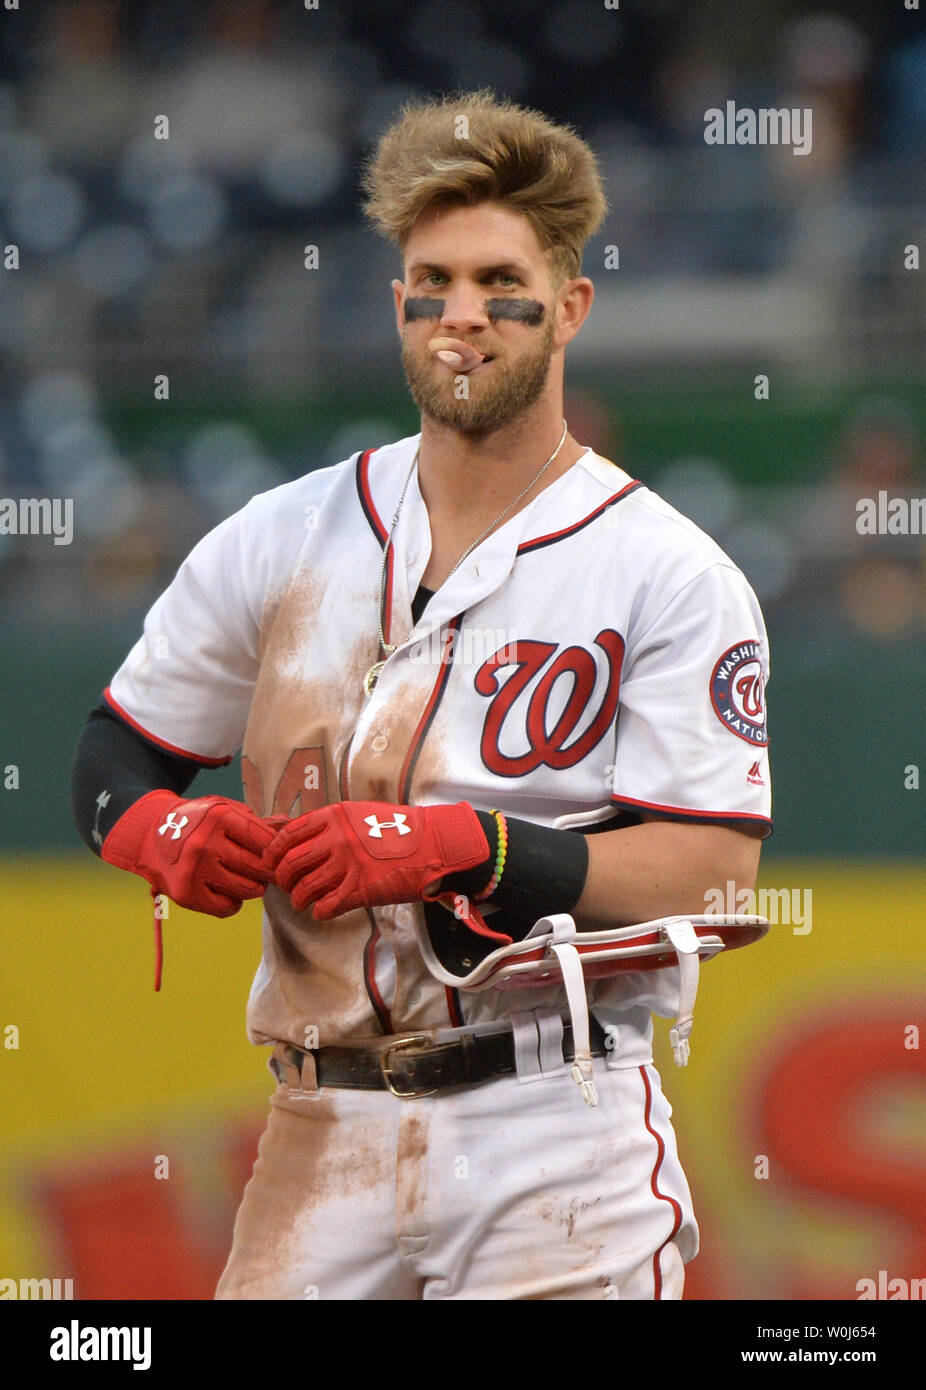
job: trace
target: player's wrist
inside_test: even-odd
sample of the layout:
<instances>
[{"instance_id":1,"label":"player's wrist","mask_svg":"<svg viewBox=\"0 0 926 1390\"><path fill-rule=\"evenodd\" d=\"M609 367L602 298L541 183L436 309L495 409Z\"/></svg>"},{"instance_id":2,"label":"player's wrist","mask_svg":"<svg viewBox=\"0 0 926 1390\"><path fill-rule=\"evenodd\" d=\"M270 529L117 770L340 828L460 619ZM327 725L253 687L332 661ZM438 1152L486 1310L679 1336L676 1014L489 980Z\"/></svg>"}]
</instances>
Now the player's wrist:
<instances>
[{"instance_id":1,"label":"player's wrist","mask_svg":"<svg viewBox=\"0 0 926 1390\"><path fill-rule=\"evenodd\" d=\"M490 812L471 808L485 838L486 850L478 862L465 869L449 870L432 890L433 896L438 897L441 893L452 892L474 900L481 896L492 878L498 851L499 828L495 816Z\"/></svg>"},{"instance_id":2,"label":"player's wrist","mask_svg":"<svg viewBox=\"0 0 926 1390\"><path fill-rule=\"evenodd\" d=\"M491 854L491 842L485 831L484 818L466 801L423 808L433 832L444 872L457 873L481 872L481 868Z\"/></svg>"},{"instance_id":3,"label":"player's wrist","mask_svg":"<svg viewBox=\"0 0 926 1390\"><path fill-rule=\"evenodd\" d=\"M142 865L144 847L154 824L164 819L185 800L168 789L155 789L142 796L127 809L111 829L104 840L100 850L101 858L114 866L144 875Z\"/></svg>"},{"instance_id":4,"label":"player's wrist","mask_svg":"<svg viewBox=\"0 0 926 1390\"><path fill-rule=\"evenodd\" d=\"M582 896L588 873L589 855L586 837L576 831L554 829L511 817L503 816L503 827L495 814L478 810L476 814L486 834L490 852L480 864L463 873L448 874L441 882L441 891L456 893L476 901L484 899L518 917L535 920L551 913L571 911ZM504 832L507 840L501 865L500 836ZM491 880L497 874L497 882L491 888Z\"/></svg>"}]
</instances>

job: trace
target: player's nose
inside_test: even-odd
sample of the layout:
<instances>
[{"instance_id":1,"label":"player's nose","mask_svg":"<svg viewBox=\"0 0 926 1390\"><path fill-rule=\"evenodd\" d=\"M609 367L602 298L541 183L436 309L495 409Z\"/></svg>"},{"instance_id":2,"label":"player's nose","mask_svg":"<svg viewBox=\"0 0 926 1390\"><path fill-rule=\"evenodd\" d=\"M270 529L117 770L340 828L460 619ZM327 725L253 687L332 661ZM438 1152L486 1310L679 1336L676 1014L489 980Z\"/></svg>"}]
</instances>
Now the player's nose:
<instances>
[{"instance_id":1,"label":"player's nose","mask_svg":"<svg viewBox=\"0 0 926 1390\"><path fill-rule=\"evenodd\" d=\"M474 284L456 283L444 293L444 311L440 320L440 327L449 333L463 334L487 328L489 321L485 308L486 292L484 287Z\"/></svg>"}]
</instances>

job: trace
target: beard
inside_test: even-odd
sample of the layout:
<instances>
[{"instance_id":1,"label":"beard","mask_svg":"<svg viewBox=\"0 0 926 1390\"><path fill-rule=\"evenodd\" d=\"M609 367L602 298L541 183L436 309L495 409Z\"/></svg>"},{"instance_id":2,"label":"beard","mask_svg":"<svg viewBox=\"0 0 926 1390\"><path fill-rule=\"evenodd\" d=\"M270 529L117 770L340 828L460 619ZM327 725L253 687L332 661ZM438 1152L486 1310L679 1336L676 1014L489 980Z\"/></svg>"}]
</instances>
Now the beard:
<instances>
[{"instance_id":1,"label":"beard","mask_svg":"<svg viewBox=\"0 0 926 1390\"><path fill-rule=\"evenodd\" d=\"M420 352L411 348L404 333L402 339L402 361L411 394L421 413L467 436L485 436L508 424L532 405L539 398L547 381L553 350L554 325L551 316L535 346L512 366L496 356L496 371L470 381L471 374L455 374L433 357L426 347ZM467 381L468 395L462 398L457 397L458 381L461 376Z\"/></svg>"}]
</instances>

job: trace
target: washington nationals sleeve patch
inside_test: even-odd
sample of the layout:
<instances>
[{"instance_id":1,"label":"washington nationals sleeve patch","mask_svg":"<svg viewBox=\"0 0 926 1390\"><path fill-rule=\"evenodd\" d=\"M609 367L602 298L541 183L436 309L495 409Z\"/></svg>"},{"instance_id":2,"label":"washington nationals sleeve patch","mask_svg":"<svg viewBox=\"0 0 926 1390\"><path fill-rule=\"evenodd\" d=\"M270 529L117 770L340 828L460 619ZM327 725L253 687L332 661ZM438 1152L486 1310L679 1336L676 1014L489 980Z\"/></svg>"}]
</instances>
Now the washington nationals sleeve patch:
<instances>
[{"instance_id":1,"label":"washington nationals sleeve patch","mask_svg":"<svg viewBox=\"0 0 926 1390\"><path fill-rule=\"evenodd\" d=\"M752 745L766 747L768 743L764 689L764 678L760 644L756 639L736 644L723 653L713 669L710 685L711 702L716 715L730 731Z\"/></svg>"}]
</instances>

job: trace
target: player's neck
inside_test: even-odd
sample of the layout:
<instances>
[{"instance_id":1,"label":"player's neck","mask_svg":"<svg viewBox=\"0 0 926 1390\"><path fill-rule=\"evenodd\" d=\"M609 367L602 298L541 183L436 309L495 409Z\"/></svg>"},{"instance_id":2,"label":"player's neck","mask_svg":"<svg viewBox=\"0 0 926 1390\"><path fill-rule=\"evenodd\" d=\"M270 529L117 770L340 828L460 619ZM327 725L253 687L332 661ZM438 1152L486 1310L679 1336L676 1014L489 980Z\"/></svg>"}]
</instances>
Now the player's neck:
<instances>
[{"instance_id":1,"label":"player's neck","mask_svg":"<svg viewBox=\"0 0 926 1390\"><path fill-rule=\"evenodd\" d=\"M535 413L529 411L499 430L482 437L467 436L426 416L422 420L419 471L419 483L432 523L452 519L460 527L486 527L526 487L557 448L562 435L562 414L558 404ZM585 451L568 433L555 459L511 516L529 504L548 486L571 467Z\"/></svg>"},{"instance_id":2,"label":"player's neck","mask_svg":"<svg viewBox=\"0 0 926 1390\"><path fill-rule=\"evenodd\" d=\"M421 583L432 590L443 584L469 546L481 536L528 485L558 447L562 434L562 413L558 408L537 413L534 419L527 418L528 412L512 425L479 440L462 435L425 417L422 423L419 482L429 516L432 549ZM540 493L568 470L585 451L568 433L552 463L505 518L505 522L532 503Z\"/></svg>"}]
</instances>

